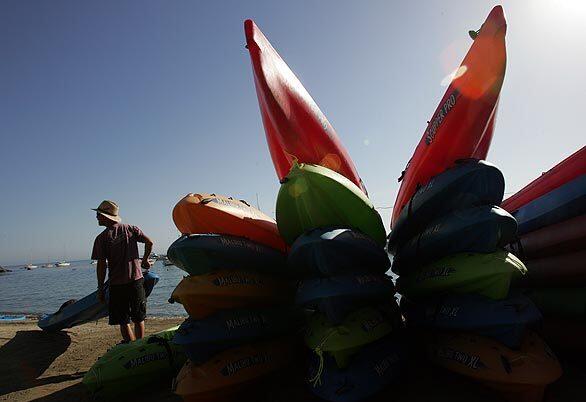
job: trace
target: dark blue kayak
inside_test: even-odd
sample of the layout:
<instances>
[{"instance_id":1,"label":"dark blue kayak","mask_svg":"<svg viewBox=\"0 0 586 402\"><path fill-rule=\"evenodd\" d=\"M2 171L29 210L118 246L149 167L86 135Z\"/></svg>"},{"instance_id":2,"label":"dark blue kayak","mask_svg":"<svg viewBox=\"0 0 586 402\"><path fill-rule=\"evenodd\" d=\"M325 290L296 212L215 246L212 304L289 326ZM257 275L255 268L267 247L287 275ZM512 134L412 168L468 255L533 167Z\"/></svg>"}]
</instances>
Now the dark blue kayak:
<instances>
[{"instance_id":1,"label":"dark blue kayak","mask_svg":"<svg viewBox=\"0 0 586 402\"><path fill-rule=\"evenodd\" d=\"M298 237L291 247L288 258L288 271L291 276L301 278L320 276L330 276L348 273L384 273L390 268L390 260L385 250L368 236L360 232L346 228L320 228L309 231Z\"/></svg>"},{"instance_id":2,"label":"dark blue kayak","mask_svg":"<svg viewBox=\"0 0 586 402\"><path fill-rule=\"evenodd\" d=\"M195 234L181 237L171 244L166 255L173 264L192 275L202 275L220 269L229 269L236 268L244 270L256 271L276 275L283 274L286 266L286 259L283 253L267 246L259 244L244 238L226 235L208 234Z\"/></svg>"},{"instance_id":3,"label":"dark blue kayak","mask_svg":"<svg viewBox=\"0 0 586 402\"><path fill-rule=\"evenodd\" d=\"M350 402L366 400L383 390L389 385L400 379L407 364L408 359L406 342L396 335L390 335L363 347L358 353L354 355L348 367L344 369L338 368L334 358L324 353L322 366L319 357L313 353L308 372L308 386L312 393L325 400L335 402Z\"/></svg>"},{"instance_id":4,"label":"dark blue kayak","mask_svg":"<svg viewBox=\"0 0 586 402\"><path fill-rule=\"evenodd\" d=\"M516 217L519 227L518 231L520 235L581 215L586 213L586 173L571 181L541 196L512 213Z\"/></svg>"},{"instance_id":5,"label":"dark blue kayak","mask_svg":"<svg viewBox=\"0 0 586 402\"><path fill-rule=\"evenodd\" d=\"M73 327L103 318L108 316L108 310L107 303L109 296L109 287L107 282L105 288L106 303L100 303L97 298L97 292L94 292L87 296L79 300L71 300L63 304L59 310L55 313L44 316L39 320L38 325L41 329L51 332ZM144 273L144 283L145 293L148 298L153 288L159 280L159 276L151 272Z\"/></svg>"},{"instance_id":6,"label":"dark blue kayak","mask_svg":"<svg viewBox=\"0 0 586 402\"><path fill-rule=\"evenodd\" d=\"M397 273L412 266L419 266L443 257L462 252L481 253L491 253L511 242L516 237L517 225L515 218L501 208L494 206L481 206L459 211L455 211L436 220L429 224L424 231L408 241L397 249L394 260L393 271Z\"/></svg>"},{"instance_id":7,"label":"dark blue kayak","mask_svg":"<svg viewBox=\"0 0 586 402\"><path fill-rule=\"evenodd\" d=\"M500 205L503 199L505 182L502 172L495 166L487 162L475 160L463 162L431 179L428 184L420 188L413 196L404 208L393 226L393 230L389 236L389 250L394 250L398 245L407 241L425 228L431 221L449 213L453 211L467 209L478 206L489 205Z\"/></svg>"},{"instance_id":8,"label":"dark blue kayak","mask_svg":"<svg viewBox=\"0 0 586 402\"><path fill-rule=\"evenodd\" d=\"M347 275L324 278L317 278L301 281L296 294L295 303L304 307L324 313L332 324L340 324L349 312L368 305L379 304L394 300L395 289L391 278L383 274L364 274L360 275Z\"/></svg>"},{"instance_id":9,"label":"dark blue kayak","mask_svg":"<svg viewBox=\"0 0 586 402\"><path fill-rule=\"evenodd\" d=\"M214 355L224 350L246 343L276 337L294 332L303 326L303 316L299 311L285 308L279 309L249 310L224 310L204 319L198 320L190 318L183 322L175 334L172 342L182 347L192 362L200 364L205 362Z\"/></svg>"},{"instance_id":10,"label":"dark blue kayak","mask_svg":"<svg viewBox=\"0 0 586 402\"><path fill-rule=\"evenodd\" d=\"M479 295L469 294L465 295L452 295L442 298L430 299L420 302L413 302L403 298L401 302L401 308L408 327L434 328L441 330L458 330L469 331L495 339L509 347L515 349L519 347L526 328L539 323L542 319L540 311L528 297L521 295L515 295L503 300L495 300Z\"/></svg>"}]
</instances>

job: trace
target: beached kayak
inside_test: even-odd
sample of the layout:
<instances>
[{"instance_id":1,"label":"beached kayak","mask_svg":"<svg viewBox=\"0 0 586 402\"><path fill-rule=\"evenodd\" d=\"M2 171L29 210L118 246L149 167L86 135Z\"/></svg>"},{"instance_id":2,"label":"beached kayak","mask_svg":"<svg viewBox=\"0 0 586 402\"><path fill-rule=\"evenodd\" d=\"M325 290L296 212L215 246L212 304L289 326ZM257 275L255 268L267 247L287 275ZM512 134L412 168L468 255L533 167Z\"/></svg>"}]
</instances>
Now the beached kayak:
<instances>
[{"instance_id":1,"label":"beached kayak","mask_svg":"<svg viewBox=\"0 0 586 402\"><path fill-rule=\"evenodd\" d=\"M250 393L262 393L263 387L258 384L269 376L294 364L300 354L300 350L295 340L291 338L278 339L246 345L224 351L220 353L204 364L196 365L189 361L185 364L175 379L175 393L182 397L184 401L211 402L211 401L262 400L261 397L255 398Z\"/></svg>"},{"instance_id":2,"label":"beached kayak","mask_svg":"<svg viewBox=\"0 0 586 402\"><path fill-rule=\"evenodd\" d=\"M537 198L521 207L513 213L518 223L518 232L520 235L585 214L586 214L586 174L584 174Z\"/></svg>"},{"instance_id":3,"label":"beached kayak","mask_svg":"<svg viewBox=\"0 0 586 402\"><path fill-rule=\"evenodd\" d=\"M439 334L431 338L428 343L428 354L432 362L449 370L482 382L486 386L500 391L508 401L542 401L545 387L559 378L563 372L559 362L551 350L543 340L532 331L527 331L518 350L513 350L492 339L468 333L462 332Z\"/></svg>"},{"instance_id":4,"label":"beached kayak","mask_svg":"<svg viewBox=\"0 0 586 402\"><path fill-rule=\"evenodd\" d=\"M307 321L308 330L305 337L305 344L319 356L329 356L333 357L338 367L342 368L349 367L352 355L356 354L363 346L382 338L392 332L400 329L402 325L399 309L394 301L378 308L366 307L355 311L346 316L341 324L336 325L329 322L325 314L316 313L309 317Z\"/></svg>"},{"instance_id":5,"label":"beached kayak","mask_svg":"<svg viewBox=\"0 0 586 402\"><path fill-rule=\"evenodd\" d=\"M125 394L145 389L159 383L169 387L173 376L177 373L187 358L181 348L170 342L178 326L127 344L118 345L112 348L97 361L84 376L82 382L95 398L111 400Z\"/></svg>"},{"instance_id":6,"label":"beached kayak","mask_svg":"<svg viewBox=\"0 0 586 402\"><path fill-rule=\"evenodd\" d=\"M520 236L516 241L506 247L509 249L524 261L553 257L580 251L586 243L586 214L551 225L547 226Z\"/></svg>"},{"instance_id":7,"label":"beached kayak","mask_svg":"<svg viewBox=\"0 0 586 402\"><path fill-rule=\"evenodd\" d=\"M469 158L486 159L494 127L494 119L506 68L506 49L505 44L506 22L502 6L496 6L491 11L451 82L432 117L416 149L400 179L401 183L392 216L393 228L402 211L419 186L425 186L431 178L454 166L456 161Z\"/></svg>"},{"instance_id":8,"label":"beached kayak","mask_svg":"<svg viewBox=\"0 0 586 402\"><path fill-rule=\"evenodd\" d=\"M458 253L466 252L477 253L492 253L513 241L516 235L517 224L514 218L507 212L499 207L481 206L451 213L443 216L433 221L420 233L396 248L393 266L393 271L402 273L410 270L414 266L420 266L433 260Z\"/></svg>"},{"instance_id":9,"label":"beached kayak","mask_svg":"<svg viewBox=\"0 0 586 402\"><path fill-rule=\"evenodd\" d=\"M340 275L354 273L375 273L382 274L388 271L391 264L387 253L382 246L378 244L368 236L355 230L339 228L317 228L309 231L298 237L292 245L288 255L288 270L293 277L303 278L307 277Z\"/></svg>"},{"instance_id":10,"label":"beached kayak","mask_svg":"<svg viewBox=\"0 0 586 402\"><path fill-rule=\"evenodd\" d=\"M198 194L190 193L180 200L173 209L173 220L179 231L183 234L202 234L211 233L225 235L229 235L246 238L257 243L285 251L287 247L279 234L275 220L266 215L259 210L251 206L245 201L214 194Z\"/></svg>"},{"instance_id":11,"label":"beached kayak","mask_svg":"<svg viewBox=\"0 0 586 402\"><path fill-rule=\"evenodd\" d=\"M173 338L173 342L183 347L190 360L197 364L203 363L219 352L244 344L294 333L300 330L303 322L303 317L300 311L287 308L275 308L269 309L255 310L225 310L203 319L197 320L190 318L183 322Z\"/></svg>"},{"instance_id":12,"label":"beached kayak","mask_svg":"<svg viewBox=\"0 0 586 402\"><path fill-rule=\"evenodd\" d=\"M44 316L39 320L38 325L41 329L51 332L73 327L103 318L108 316L108 307L109 289L108 282L105 283L105 291L106 303L99 302L97 298L97 291L77 301L73 300L64 303L59 310L55 313ZM159 276L150 271L144 274L144 283L145 295L148 297L159 280Z\"/></svg>"},{"instance_id":13,"label":"beached kayak","mask_svg":"<svg viewBox=\"0 0 586 402\"><path fill-rule=\"evenodd\" d=\"M348 153L330 123L298 79L275 50L264 35L251 19L244 22L247 47L250 53L256 89L267 141L271 155L279 180L284 180L295 162L320 165L337 172L350 180L366 194L366 190Z\"/></svg>"},{"instance_id":14,"label":"beached kayak","mask_svg":"<svg viewBox=\"0 0 586 402\"><path fill-rule=\"evenodd\" d=\"M185 277L174 290L169 301L180 302L192 318L200 319L210 316L218 311L239 308L267 307L292 303L294 298L295 288L291 283L256 273L239 270L223 270L203 275Z\"/></svg>"},{"instance_id":15,"label":"beached kayak","mask_svg":"<svg viewBox=\"0 0 586 402\"><path fill-rule=\"evenodd\" d=\"M317 396L327 401L338 402L354 402L367 400L401 378L407 365L408 355L406 342L399 337L392 334L365 346L352 357L352 363L346 368L342 369L337 366L333 357L325 356L322 361L318 356L313 356L308 371L309 390Z\"/></svg>"},{"instance_id":16,"label":"beached kayak","mask_svg":"<svg viewBox=\"0 0 586 402\"><path fill-rule=\"evenodd\" d=\"M528 273L520 282L521 286L534 287L557 287L555 286L565 287L586 286L586 249L572 253L558 255L537 259L530 260L526 262Z\"/></svg>"},{"instance_id":17,"label":"beached kayak","mask_svg":"<svg viewBox=\"0 0 586 402\"><path fill-rule=\"evenodd\" d=\"M538 307L546 319L549 317L564 318L575 321L586 322L586 286L582 283L574 287L555 287L526 289L525 293Z\"/></svg>"},{"instance_id":18,"label":"beached kayak","mask_svg":"<svg viewBox=\"0 0 586 402\"><path fill-rule=\"evenodd\" d=\"M386 241L386 235L380 216L367 196L353 183L345 177L334 171L318 165L300 164L295 163L280 188L276 205L276 215L279 232L287 243L291 244L302 234L312 229L324 227L339 227L348 228L359 231L370 237L382 247Z\"/></svg>"},{"instance_id":19,"label":"beached kayak","mask_svg":"<svg viewBox=\"0 0 586 402\"><path fill-rule=\"evenodd\" d=\"M451 212L486 205L499 205L503 199L505 181L502 173L496 166L484 161L464 161L432 178L427 184L416 191L394 223L389 239L389 249L393 250L400 244L405 242L423 230L432 221Z\"/></svg>"},{"instance_id":20,"label":"beached kayak","mask_svg":"<svg viewBox=\"0 0 586 402\"><path fill-rule=\"evenodd\" d=\"M523 206L555 189L580 176L586 174L586 146L583 147L531 182L512 196L503 201L501 207L506 210L512 213Z\"/></svg>"},{"instance_id":21,"label":"beached kayak","mask_svg":"<svg viewBox=\"0 0 586 402\"><path fill-rule=\"evenodd\" d=\"M413 302L403 298L401 302L401 308L408 327L421 328L432 328L440 330L451 330L468 331L497 340L507 346L514 349L518 348L527 327L539 324L542 319L541 313L527 296L519 295L511 296L501 300L493 300L484 296L473 294L456 294L442 297Z\"/></svg>"},{"instance_id":22,"label":"beached kayak","mask_svg":"<svg viewBox=\"0 0 586 402\"><path fill-rule=\"evenodd\" d=\"M237 269L262 272L275 275L281 275L284 271L286 264L285 254L275 249L240 237L210 234L196 234L181 237L171 244L166 255L174 265L192 275L200 275L223 269Z\"/></svg>"},{"instance_id":23,"label":"beached kayak","mask_svg":"<svg viewBox=\"0 0 586 402\"><path fill-rule=\"evenodd\" d=\"M26 320L26 316L24 315L7 315L3 314L1 315L0 316L0 323L7 322L22 321Z\"/></svg>"},{"instance_id":24,"label":"beached kayak","mask_svg":"<svg viewBox=\"0 0 586 402\"><path fill-rule=\"evenodd\" d=\"M359 275L355 274L303 280L299 284L295 299L295 303L309 309L323 313L332 324L339 324L353 310L370 305L378 305L394 301L395 288L391 278L385 275L365 274Z\"/></svg>"},{"instance_id":25,"label":"beached kayak","mask_svg":"<svg viewBox=\"0 0 586 402\"><path fill-rule=\"evenodd\" d=\"M474 294L483 295L492 299L499 300L507 298L512 280L526 274L527 270L521 261L512 254L503 250L488 254L464 253L451 256L435 261L422 268L401 276L397 280L398 292L410 299L415 299L427 297L435 297L450 294Z\"/></svg>"}]
</instances>

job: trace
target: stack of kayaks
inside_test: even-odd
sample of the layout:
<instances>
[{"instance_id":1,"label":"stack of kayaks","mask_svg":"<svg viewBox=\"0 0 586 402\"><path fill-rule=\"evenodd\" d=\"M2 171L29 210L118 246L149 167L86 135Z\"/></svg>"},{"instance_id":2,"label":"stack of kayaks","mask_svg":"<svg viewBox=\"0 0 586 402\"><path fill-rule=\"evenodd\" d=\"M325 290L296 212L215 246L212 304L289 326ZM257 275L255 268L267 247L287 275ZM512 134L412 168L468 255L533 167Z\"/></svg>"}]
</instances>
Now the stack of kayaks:
<instances>
[{"instance_id":1,"label":"stack of kayaks","mask_svg":"<svg viewBox=\"0 0 586 402\"><path fill-rule=\"evenodd\" d=\"M258 384L272 374L291 364L293 356L298 356L294 334L299 333L303 320L300 310L293 308L294 283L284 278L286 271L286 245L279 234L275 221L244 201L213 194L187 194L173 209L174 222L183 235L169 247L167 257L178 267L190 274L180 282L171 295L170 302L181 303L190 316L177 330L172 341L184 350L189 359L175 380L175 392L186 400L216 400L241 398L250 391L259 389Z\"/></svg>"},{"instance_id":2,"label":"stack of kayaks","mask_svg":"<svg viewBox=\"0 0 586 402\"><path fill-rule=\"evenodd\" d=\"M399 309L394 298L394 283L385 273L391 265L384 247L386 234L380 217L370 200L350 158L326 118L292 72L252 21L245 21L247 44L251 57L256 87L268 144L281 184L276 207L276 215L279 233L291 248L288 257L287 276L300 280L295 300L307 313L307 330L305 342L311 351L308 373L309 388L316 395L328 401L355 401L369 398L397 379L406 358L399 330L402 326Z\"/></svg>"},{"instance_id":3,"label":"stack of kayaks","mask_svg":"<svg viewBox=\"0 0 586 402\"><path fill-rule=\"evenodd\" d=\"M586 147L583 147L503 202L502 206L515 216L519 224L519 237L508 247L520 256L527 266L529 272L520 284L541 310L545 318L545 329L555 329L551 337L556 346L567 349L580 344L577 340L586 338L584 327L586 323Z\"/></svg>"},{"instance_id":4,"label":"stack of kayaks","mask_svg":"<svg viewBox=\"0 0 586 402\"><path fill-rule=\"evenodd\" d=\"M489 148L506 63L505 40L506 24L502 8L497 5L475 36L474 42L431 120L405 172L395 206L388 248L394 254L393 271L399 275L398 290L403 296L401 306L408 327L423 335L431 361L448 369L475 379L502 392L512 400L539 401L546 385L556 380L561 374L559 363L544 343L528 329L541 320L540 312L528 298L510 291L512 281L526 273L525 265L513 254L503 248L517 236L517 222L511 214L499 207L504 194L504 177L497 167L483 161Z\"/></svg>"}]
</instances>

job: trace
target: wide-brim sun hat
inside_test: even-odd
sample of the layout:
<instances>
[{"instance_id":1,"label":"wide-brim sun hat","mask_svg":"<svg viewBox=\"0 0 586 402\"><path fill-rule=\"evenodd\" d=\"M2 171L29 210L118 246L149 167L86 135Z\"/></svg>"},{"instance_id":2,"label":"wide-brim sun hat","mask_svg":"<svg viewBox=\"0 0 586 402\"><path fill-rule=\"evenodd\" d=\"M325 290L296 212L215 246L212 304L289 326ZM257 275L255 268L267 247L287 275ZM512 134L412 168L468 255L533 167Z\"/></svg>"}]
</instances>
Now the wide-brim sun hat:
<instances>
[{"instance_id":1,"label":"wide-brim sun hat","mask_svg":"<svg viewBox=\"0 0 586 402\"><path fill-rule=\"evenodd\" d=\"M91 209L111 220L117 222L121 222L121 218L119 215L119 209L118 205L114 202L109 200L103 200L97 208L93 208Z\"/></svg>"}]
</instances>

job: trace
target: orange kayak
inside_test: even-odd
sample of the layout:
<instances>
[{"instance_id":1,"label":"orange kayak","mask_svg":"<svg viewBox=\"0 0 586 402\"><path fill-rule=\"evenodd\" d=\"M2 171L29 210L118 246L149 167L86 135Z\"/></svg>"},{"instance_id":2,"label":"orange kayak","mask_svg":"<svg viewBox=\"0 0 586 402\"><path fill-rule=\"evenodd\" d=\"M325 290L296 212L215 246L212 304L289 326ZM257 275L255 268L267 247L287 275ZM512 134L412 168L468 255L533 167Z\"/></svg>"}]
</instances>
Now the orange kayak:
<instances>
[{"instance_id":1,"label":"orange kayak","mask_svg":"<svg viewBox=\"0 0 586 402\"><path fill-rule=\"evenodd\" d=\"M454 372L473 378L502 393L507 400L518 402L541 402L546 385L555 381L561 376L562 370L559 362L551 350L541 338L531 331L526 331L519 350L512 350L492 339L468 333L440 333L428 346L429 358L435 363Z\"/></svg>"},{"instance_id":2,"label":"orange kayak","mask_svg":"<svg viewBox=\"0 0 586 402\"><path fill-rule=\"evenodd\" d=\"M172 215L175 225L182 234L199 234L210 233L243 237L258 243L266 245L279 250L286 251L286 246L279 234L275 220L250 205L244 201L220 195L203 193L199 194L189 193L174 206Z\"/></svg>"},{"instance_id":3,"label":"orange kayak","mask_svg":"<svg viewBox=\"0 0 586 402\"><path fill-rule=\"evenodd\" d=\"M203 275L185 277L174 290L171 296L171 300L181 303L192 318L201 319L221 310L240 308L271 306L280 304L293 303L295 289L290 283L255 273L236 270L223 270Z\"/></svg>"},{"instance_id":4,"label":"orange kayak","mask_svg":"<svg viewBox=\"0 0 586 402\"><path fill-rule=\"evenodd\" d=\"M253 387L273 373L290 365L298 352L295 347L296 343L290 338L281 339L234 348L220 353L202 365L196 366L190 360L185 364L175 379L175 393L181 396L184 401L212 402L242 400L243 395L257 391L262 387Z\"/></svg>"}]
</instances>

